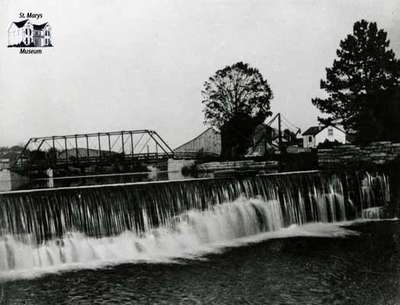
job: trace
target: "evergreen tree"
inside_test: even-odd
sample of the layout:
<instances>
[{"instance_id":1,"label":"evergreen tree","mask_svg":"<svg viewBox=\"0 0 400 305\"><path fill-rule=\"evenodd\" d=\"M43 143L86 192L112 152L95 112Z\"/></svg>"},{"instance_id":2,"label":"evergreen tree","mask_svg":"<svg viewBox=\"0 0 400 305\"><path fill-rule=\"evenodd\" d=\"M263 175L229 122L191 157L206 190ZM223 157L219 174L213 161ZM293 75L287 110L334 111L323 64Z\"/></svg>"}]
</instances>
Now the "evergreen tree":
<instances>
[{"instance_id":1,"label":"evergreen tree","mask_svg":"<svg viewBox=\"0 0 400 305\"><path fill-rule=\"evenodd\" d=\"M324 122L332 122L343 124L346 130L353 132L357 142L367 142L377 140L397 140L391 129L395 127L389 125L399 121L400 117L392 117L399 115L398 108L400 101L396 92L400 83L400 64L393 51L389 47L390 43L384 30L378 28L376 23L363 20L354 23L353 32L340 42L340 47L337 51L338 59L334 60L332 68L326 68L326 80L321 80L321 88L327 92L327 98L313 98L312 103L329 117L320 120ZM388 112L389 108L396 112Z\"/></svg>"}]
</instances>

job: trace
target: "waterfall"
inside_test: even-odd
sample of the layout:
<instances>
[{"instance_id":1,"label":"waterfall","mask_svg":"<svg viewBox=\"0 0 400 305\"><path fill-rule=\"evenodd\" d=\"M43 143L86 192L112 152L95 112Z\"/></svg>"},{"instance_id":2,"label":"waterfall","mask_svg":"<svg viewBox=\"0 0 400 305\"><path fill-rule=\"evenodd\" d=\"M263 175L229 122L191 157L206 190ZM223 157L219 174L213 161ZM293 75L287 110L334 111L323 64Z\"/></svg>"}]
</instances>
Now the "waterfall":
<instances>
[{"instance_id":1,"label":"waterfall","mask_svg":"<svg viewBox=\"0 0 400 305\"><path fill-rule=\"evenodd\" d=\"M295 224L299 225L318 222L327 223L354 219L369 215L365 210L384 205L388 199L389 187L386 175L377 173L328 174L314 171L308 172L259 176L237 179L198 179L178 181L108 185L11 192L0 194L0 273L22 270L45 269L54 266L67 266L71 264L91 264L95 262L127 261L145 259L152 257L178 257L184 254L196 253L214 245L267 232L274 232Z\"/></svg>"}]
</instances>

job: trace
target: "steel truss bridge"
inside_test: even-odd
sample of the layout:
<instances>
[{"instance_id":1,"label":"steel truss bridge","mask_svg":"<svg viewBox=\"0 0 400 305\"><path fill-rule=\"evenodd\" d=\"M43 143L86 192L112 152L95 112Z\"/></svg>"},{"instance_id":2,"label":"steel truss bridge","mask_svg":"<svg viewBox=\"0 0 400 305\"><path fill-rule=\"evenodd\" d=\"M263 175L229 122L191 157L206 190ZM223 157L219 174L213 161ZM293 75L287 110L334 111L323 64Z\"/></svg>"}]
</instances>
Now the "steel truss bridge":
<instances>
[{"instance_id":1,"label":"steel truss bridge","mask_svg":"<svg viewBox=\"0 0 400 305\"><path fill-rule=\"evenodd\" d=\"M73 167L80 168L87 168L91 166L106 166L115 164L126 165L142 162L155 162L165 160L176 157L173 151L157 132L152 130L131 130L125 131L105 132L82 134L42 137L30 138L16 161L12 166L12 170L18 172L27 173L35 171L42 171L49 168L56 169Z\"/></svg>"}]
</instances>

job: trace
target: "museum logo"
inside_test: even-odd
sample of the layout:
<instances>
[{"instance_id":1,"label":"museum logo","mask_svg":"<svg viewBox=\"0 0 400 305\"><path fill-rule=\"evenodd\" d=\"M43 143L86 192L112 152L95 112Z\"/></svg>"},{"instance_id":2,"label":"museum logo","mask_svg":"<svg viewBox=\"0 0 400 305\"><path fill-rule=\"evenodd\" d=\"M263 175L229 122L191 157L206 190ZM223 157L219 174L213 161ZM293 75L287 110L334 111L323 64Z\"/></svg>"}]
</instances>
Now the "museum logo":
<instances>
[{"instance_id":1,"label":"museum logo","mask_svg":"<svg viewBox=\"0 0 400 305\"><path fill-rule=\"evenodd\" d=\"M39 13L33 13L29 12L25 14L21 12L19 16L20 21L12 21L8 29L8 48L19 48L19 54L42 54L42 48L53 47L52 40L52 28L48 22L39 22L39 20L43 18L43 14Z\"/></svg>"}]
</instances>

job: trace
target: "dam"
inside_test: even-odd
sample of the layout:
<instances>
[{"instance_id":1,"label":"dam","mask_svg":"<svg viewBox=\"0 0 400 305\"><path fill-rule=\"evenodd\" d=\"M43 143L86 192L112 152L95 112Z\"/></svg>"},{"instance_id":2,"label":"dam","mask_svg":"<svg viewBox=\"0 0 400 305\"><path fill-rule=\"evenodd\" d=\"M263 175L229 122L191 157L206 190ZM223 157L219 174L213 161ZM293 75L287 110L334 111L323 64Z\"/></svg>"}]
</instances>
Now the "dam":
<instances>
[{"instance_id":1,"label":"dam","mask_svg":"<svg viewBox=\"0 0 400 305\"><path fill-rule=\"evenodd\" d=\"M99 185L16 191L0 193L0 278L14 277L19 272L28 274L78 268L83 269L93 266L116 265L121 263L168 259L198 255L213 247L270 232L280 232L285 229L312 224L342 223L348 221L383 217L383 211L390 201L390 188L388 176L383 172L331 172L307 171L236 178L202 179Z\"/></svg>"}]
</instances>

